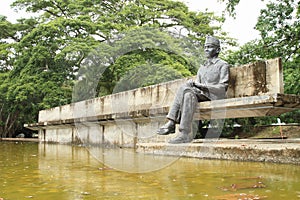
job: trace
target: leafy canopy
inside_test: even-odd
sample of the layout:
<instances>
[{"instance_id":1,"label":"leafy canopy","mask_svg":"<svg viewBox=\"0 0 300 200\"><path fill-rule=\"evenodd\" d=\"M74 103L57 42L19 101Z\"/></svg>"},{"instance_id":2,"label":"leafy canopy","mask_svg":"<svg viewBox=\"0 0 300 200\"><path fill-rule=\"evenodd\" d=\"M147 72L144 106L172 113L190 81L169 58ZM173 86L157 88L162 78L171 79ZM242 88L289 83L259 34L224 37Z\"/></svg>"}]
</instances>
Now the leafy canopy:
<instances>
[{"instance_id":1,"label":"leafy canopy","mask_svg":"<svg viewBox=\"0 0 300 200\"><path fill-rule=\"evenodd\" d=\"M126 89L143 86L161 81L173 74L172 78L191 75L194 71L195 62L191 59L177 56L178 49L174 47L172 52L162 49L152 48L136 49L118 54L121 45L126 46L124 42L133 42L143 44L148 38L136 37L136 41L124 40L117 45L110 45L116 41L116 36L127 34L139 28L151 27L165 33L172 33L172 38L189 37L197 44L203 42L206 35L217 35L226 40L226 36L220 29L223 18L217 17L212 13L190 12L185 4L177 1L163 0L60 0L53 1L47 0L17 0L11 5L16 9L22 9L34 14L31 18L18 19L17 23L8 22L5 16L0 16L0 49L1 63L0 68L1 80L1 113L0 124L3 135L11 134L22 127L24 123L37 121L38 110L61 105L75 101L102 95L109 94L115 90L116 86L125 81L124 76L130 77L131 86L126 88L119 87L119 91ZM90 59L91 55L101 56L106 67L105 71L101 72L102 76L95 76L100 69L91 70L83 65L86 59ZM140 82L129 72L135 69L143 73L151 75ZM161 73L152 73L151 66L156 66ZM82 94L89 83L94 88ZM166 36L162 36L161 40L171 38ZM72 93L74 85L78 92ZM99 47L108 47L99 52Z\"/></svg>"},{"instance_id":2,"label":"leafy canopy","mask_svg":"<svg viewBox=\"0 0 300 200\"><path fill-rule=\"evenodd\" d=\"M259 31L261 38L251 41L244 45L237 51L233 51L228 54L227 59L232 65L244 64L258 60L264 60L279 57L281 57L283 62L284 76L284 83L285 93L290 94L300 94L300 48L299 40L300 40L300 0L273 0L267 2L266 8L261 10L255 29ZM300 112L298 111L283 114L281 117L283 122L300 122ZM273 118L266 118L264 119L256 119L254 120L256 124L269 124L277 120ZM235 1L228 0L227 2L232 12L239 1L233 0Z\"/></svg>"}]
</instances>

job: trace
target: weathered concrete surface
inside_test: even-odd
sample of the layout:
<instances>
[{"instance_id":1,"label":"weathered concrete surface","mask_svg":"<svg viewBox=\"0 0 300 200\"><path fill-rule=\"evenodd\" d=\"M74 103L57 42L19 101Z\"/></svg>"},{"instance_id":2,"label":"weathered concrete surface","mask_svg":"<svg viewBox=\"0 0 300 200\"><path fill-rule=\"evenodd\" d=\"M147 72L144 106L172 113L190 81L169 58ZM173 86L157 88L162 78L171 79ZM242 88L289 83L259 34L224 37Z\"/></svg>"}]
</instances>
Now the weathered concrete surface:
<instances>
[{"instance_id":1,"label":"weathered concrete surface","mask_svg":"<svg viewBox=\"0 0 300 200\"><path fill-rule=\"evenodd\" d=\"M281 59L277 58L276 59L272 59L265 61L261 61L240 66L230 68L230 81L228 90L227 94L228 98L232 98L249 96L253 96L268 93L284 93L283 76L283 70L282 68Z\"/></svg>"},{"instance_id":2,"label":"weathered concrete surface","mask_svg":"<svg viewBox=\"0 0 300 200\"><path fill-rule=\"evenodd\" d=\"M182 144L154 143L137 143L137 152L160 155L164 155L179 156L200 158L207 159L218 159L231 160L246 161L269 162L279 163L300 164L300 139L275 139L271 140L261 139L240 139L236 140L230 139L200 139L188 144Z\"/></svg>"}]
</instances>

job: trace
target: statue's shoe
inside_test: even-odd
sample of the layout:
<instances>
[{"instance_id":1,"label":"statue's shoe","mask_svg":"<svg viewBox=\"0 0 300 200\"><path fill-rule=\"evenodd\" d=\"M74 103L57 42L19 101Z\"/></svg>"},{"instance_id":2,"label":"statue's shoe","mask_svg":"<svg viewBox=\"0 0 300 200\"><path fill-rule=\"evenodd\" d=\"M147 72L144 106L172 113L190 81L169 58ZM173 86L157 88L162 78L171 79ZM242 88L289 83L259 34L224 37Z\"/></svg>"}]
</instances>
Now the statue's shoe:
<instances>
[{"instance_id":1,"label":"statue's shoe","mask_svg":"<svg viewBox=\"0 0 300 200\"><path fill-rule=\"evenodd\" d=\"M188 143L192 142L192 140L194 139L190 138L189 134L180 133L174 138L172 138L172 139L168 141L168 143L173 144Z\"/></svg>"},{"instance_id":2,"label":"statue's shoe","mask_svg":"<svg viewBox=\"0 0 300 200\"><path fill-rule=\"evenodd\" d=\"M157 130L157 134L160 135L167 135L173 133L175 133L175 125L167 125L167 124L163 126Z\"/></svg>"}]
</instances>

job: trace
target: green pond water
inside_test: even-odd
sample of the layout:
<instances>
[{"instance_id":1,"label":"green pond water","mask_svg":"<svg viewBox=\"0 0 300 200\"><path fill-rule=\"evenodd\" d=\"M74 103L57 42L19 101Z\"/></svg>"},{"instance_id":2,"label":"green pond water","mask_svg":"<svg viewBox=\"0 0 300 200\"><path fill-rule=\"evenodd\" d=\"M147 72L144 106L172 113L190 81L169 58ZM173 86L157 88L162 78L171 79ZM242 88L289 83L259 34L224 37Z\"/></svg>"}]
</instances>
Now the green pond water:
<instances>
[{"instance_id":1,"label":"green pond water","mask_svg":"<svg viewBox=\"0 0 300 200\"><path fill-rule=\"evenodd\" d=\"M280 164L227 161L152 156L134 153L130 150L118 149L106 149L98 148L88 149L84 147L23 142L0 142L0 199L9 200L29 199L48 200L75 200L83 199L87 200L108 199L169 199L173 200L180 199L265 199L278 200L285 199L289 200L300 199L300 166Z\"/></svg>"}]
</instances>

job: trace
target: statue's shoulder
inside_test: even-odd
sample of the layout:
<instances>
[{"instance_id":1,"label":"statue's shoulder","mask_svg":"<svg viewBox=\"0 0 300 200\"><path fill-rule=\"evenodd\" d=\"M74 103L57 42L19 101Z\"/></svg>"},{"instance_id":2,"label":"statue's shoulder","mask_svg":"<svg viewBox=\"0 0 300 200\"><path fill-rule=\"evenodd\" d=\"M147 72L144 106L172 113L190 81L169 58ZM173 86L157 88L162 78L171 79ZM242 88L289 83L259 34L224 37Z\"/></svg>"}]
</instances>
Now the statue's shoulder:
<instances>
[{"instance_id":1,"label":"statue's shoulder","mask_svg":"<svg viewBox=\"0 0 300 200\"><path fill-rule=\"evenodd\" d=\"M224 66L229 67L229 65L226 61L219 58L218 59L218 65L220 66Z\"/></svg>"},{"instance_id":2,"label":"statue's shoulder","mask_svg":"<svg viewBox=\"0 0 300 200\"><path fill-rule=\"evenodd\" d=\"M227 62L219 58L218 59L218 63L221 65L229 65Z\"/></svg>"}]
</instances>

